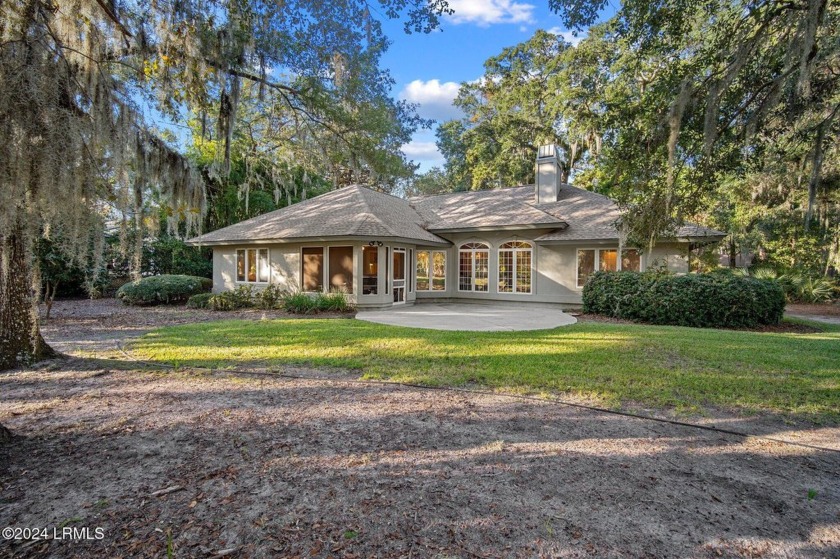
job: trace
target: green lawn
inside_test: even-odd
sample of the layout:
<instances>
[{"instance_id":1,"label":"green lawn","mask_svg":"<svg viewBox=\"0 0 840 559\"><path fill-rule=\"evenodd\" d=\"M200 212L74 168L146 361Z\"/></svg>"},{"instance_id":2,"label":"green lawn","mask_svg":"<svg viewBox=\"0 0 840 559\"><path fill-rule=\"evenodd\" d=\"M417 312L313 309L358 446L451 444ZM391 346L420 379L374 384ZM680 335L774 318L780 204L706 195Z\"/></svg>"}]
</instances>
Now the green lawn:
<instances>
[{"instance_id":1,"label":"green lawn","mask_svg":"<svg viewBox=\"0 0 840 559\"><path fill-rule=\"evenodd\" d=\"M573 393L595 398L611 407L634 401L645 405L697 411L708 405L745 411L767 410L829 422L840 422L840 328L826 326L823 332L809 334L765 333L658 326L587 323L545 331L491 333L435 331L385 326L354 320L308 320L226 321L162 328L134 342L132 350L137 356L181 366L234 367L256 362L273 367L290 364L358 369L364 378L458 386L476 384L495 389L534 393Z\"/></svg>"}]
</instances>

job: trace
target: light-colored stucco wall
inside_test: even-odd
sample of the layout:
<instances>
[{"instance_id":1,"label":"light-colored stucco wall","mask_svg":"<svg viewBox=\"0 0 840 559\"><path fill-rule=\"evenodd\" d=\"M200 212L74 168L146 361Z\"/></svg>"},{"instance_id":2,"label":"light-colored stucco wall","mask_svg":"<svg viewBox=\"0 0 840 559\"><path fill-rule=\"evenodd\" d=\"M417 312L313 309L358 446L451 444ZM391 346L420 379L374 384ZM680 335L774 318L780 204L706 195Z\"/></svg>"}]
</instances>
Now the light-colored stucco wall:
<instances>
[{"instance_id":1,"label":"light-colored stucco wall","mask_svg":"<svg viewBox=\"0 0 840 559\"><path fill-rule=\"evenodd\" d=\"M439 298L502 301L527 301L577 305L581 303L582 288L577 288L577 249L618 248L616 241L585 241L560 244L536 244L533 240L548 231L536 230L515 234L503 232L472 234L454 234L445 236L455 245L447 249L446 291L419 291L416 296L420 301ZM500 245L511 240L530 241L534 245L532 263L532 294L498 293L498 266ZM465 242L482 242L489 245L489 292L463 292L458 290L458 249ZM663 266L676 273L684 273L688 271L686 244L674 243L661 243L649 254L642 255L642 269L652 265ZM427 250L422 246L418 250Z\"/></svg>"},{"instance_id":2,"label":"light-colored stucco wall","mask_svg":"<svg viewBox=\"0 0 840 559\"><path fill-rule=\"evenodd\" d=\"M214 292L229 291L239 285L236 281L236 249L268 248L272 283L291 291L299 290L301 285L301 248L308 247L354 246L353 294L348 298L361 307L387 306L393 303L392 262L393 248L404 248L409 263L406 278L406 301L442 299L462 299L478 301L528 301L580 305L582 290L577 287L577 249L617 248L617 242L576 242L561 244L538 245L532 240L548 230L534 230L525 232L458 233L446 236L454 245L448 248L428 247L386 242L378 250L378 270L379 292L375 295L362 295L362 248L368 241L348 241L214 247ZM532 294L498 293L498 250L500 245L511 240L529 241L534 245L532 261ZM489 292L463 292L458 290L458 252L460 245L467 242L481 242L489 245ZM446 289L439 291L416 291L414 283L416 254L418 250L443 250L446 254ZM643 269L663 266L674 272L683 273L688 272L687 243L661 243L642 257ZM328 267L328 256L325 251L324 268ZM266 284L249 284L258 289ZM386 267L386 254L389 261Z\"/></svg>"},{"instance_id":3,"label":"light-colored stucco wall","mask_svg":"<svg viewBox=\"0 0 840 559\"><path fill-rule=\"evenodd\" d=\"M362 295L362 247L369 243L358 241L338 241L303 243L217 246L213 248L213 292L218 293L235 289L239 285L252 285L256 290L265 287L266 283L236 282L236 259L237 249L269 249L270 282L288 291L299 291L302 285L301 250L305 247L324 247L324 274L328 273L328 248L353 246L353 293L348 296L349 300L361 306L383 306L393 303L391 278L386 278L386 268L390 273L391 263L385 267L386 253L390 260L394 248L406 248L406 260L415 255L415 246L402 243L384 243L378 250L378 293L374 295ZM409 279L414 277L413 263L409 263L406 272L406 303L413 303L415 298L413 281L409 287ZM324 285L329 285L325 280Z\"/></svg>"}]
</instances>

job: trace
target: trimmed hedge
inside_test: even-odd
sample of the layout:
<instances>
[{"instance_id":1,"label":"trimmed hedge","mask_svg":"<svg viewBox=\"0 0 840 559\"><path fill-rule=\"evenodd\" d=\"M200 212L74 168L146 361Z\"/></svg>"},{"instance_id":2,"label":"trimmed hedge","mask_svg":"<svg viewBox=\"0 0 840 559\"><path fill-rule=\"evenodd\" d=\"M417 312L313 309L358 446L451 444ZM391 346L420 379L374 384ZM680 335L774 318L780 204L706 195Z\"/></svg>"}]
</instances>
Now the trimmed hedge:
<instances>
[{"instance_id":1,"label":"trimmed hedge","mask_svg":"<svg viewBox=\"0 0 840 559\"><path fill-rule=\"evenodd\" d=\"M202 277L182 275L160 275L147 277L123 285L116 291L116 298L120 299L123 303L129 305L148 306L162 304L173 304L185 302L192 296L209 290L212 286L212 281Z\"/></svg>"},{"instance_id":2,"label":"trimmed hedge","mask_svg":"<svg viewBox=\"0 0 840 559\"><path fill-rule=\"evenodd\" d=\"M207 309L209 306L209 300L213 297L213 293L202 293L191 296L188 300L186 304L187 308L198 309Z\"/></svg>"},{"instance_id":3,"label":"trimmed hedge","mask_svg":"<svg viewBox=\"0 0 840 559\"><path fill-rule=\"evenodd\" d=\"M651 272L597 272L592 275L583 290L583 306L584 312L649 323L697 327L723 327L738 328L777 324L782 320L785 304L785 296L781 287L775 282L749 277L720 274L701 274L675 275Z\"/></svg>"}]
</instances>

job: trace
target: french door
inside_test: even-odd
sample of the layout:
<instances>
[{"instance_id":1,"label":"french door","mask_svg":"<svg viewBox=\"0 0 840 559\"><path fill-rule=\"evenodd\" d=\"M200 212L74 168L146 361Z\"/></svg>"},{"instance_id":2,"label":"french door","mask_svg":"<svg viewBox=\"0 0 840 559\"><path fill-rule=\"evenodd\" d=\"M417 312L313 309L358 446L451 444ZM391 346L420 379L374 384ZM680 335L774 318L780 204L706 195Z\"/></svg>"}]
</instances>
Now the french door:
<instances>
[{"instance_id":1,"label":"french door","mask_svg":"<svg viewBox=\"0 0 840 559\"><path fill-rule=\"evenodd\" d=\"M397 304L406 302L406 250L403 248L393 248L393 260L392 264L393 276L392 286L393 292L393 302Z\"/></svg>"}]
</instances>

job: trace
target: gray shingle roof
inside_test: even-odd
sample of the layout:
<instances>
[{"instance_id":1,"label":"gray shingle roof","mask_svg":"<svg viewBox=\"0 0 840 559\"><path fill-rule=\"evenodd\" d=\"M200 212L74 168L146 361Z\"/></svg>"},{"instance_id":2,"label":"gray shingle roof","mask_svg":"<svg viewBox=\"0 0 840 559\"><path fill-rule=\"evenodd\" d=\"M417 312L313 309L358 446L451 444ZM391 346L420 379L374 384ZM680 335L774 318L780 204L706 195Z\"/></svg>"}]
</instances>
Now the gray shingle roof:
<instances>
[{"instance_id":1,"label":"gray shingle roof","mask_svg":"<svg viewBox=\"0 0 840 559\"><path fill-rule=\"evenodd\" d=\"M445 240L426 230L422 218L405 200L359 186L348 186L310 199L206 234L190 240L192 244L207 244L255 241L268 241L311 238L350 237L354 236L410 239L424 242L449 244Z\"/></svg>"},{"instance_id":2,"label":"gray shingle roof","mask_svg":"<svg viewBox=\"0 0 840 559\"><path fill-rule=\"evenodd\" d=\"M450 244L434 233L445 235L446 231L519 227L553 229L550 233L538 237L536 241L618 240L616 224L621 215L617 205L608 197L569 185L562 185L557 203L535 204L533 185L498 190L452 193L405 200L359 186L349 186L242 222L192 239L191 244L206 244L336 237L373 237L411 239L419 243ZM677 238L721 238L725 233L689 223L677 231Z\"/></svg>"},{"instance_id":3,"label":"gray shingle roof","mask_svg":"<svg viewBox=\"0 0 840 559\"><path fill-rule=\"evenodd\" d=\"M565 227L565 222L561 217L548 213L533 203L534 194L533 187L520 187L489 191L476 191L455 193L410 199L410 203L427 221L429 230L443 232L449 230L513 227L517 226L532 227ZM526 189L530 191L530 199L521 195Z\"/></svg>"}]
</instances>

